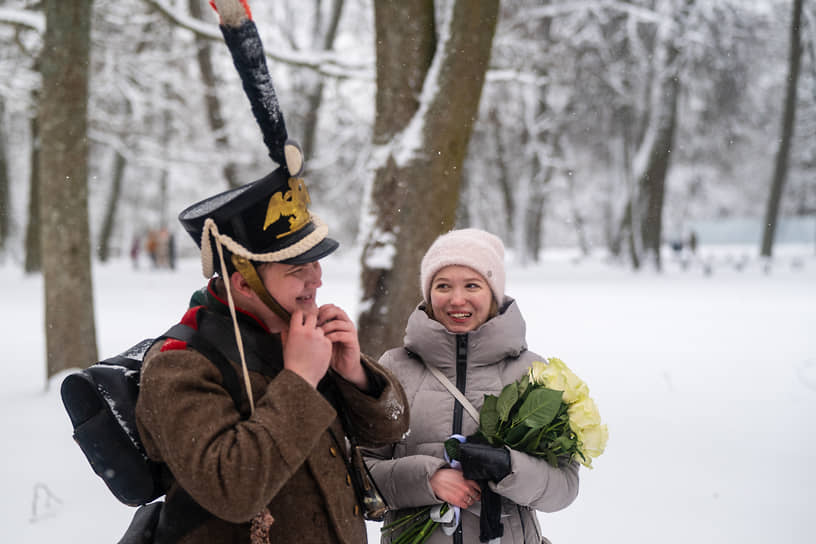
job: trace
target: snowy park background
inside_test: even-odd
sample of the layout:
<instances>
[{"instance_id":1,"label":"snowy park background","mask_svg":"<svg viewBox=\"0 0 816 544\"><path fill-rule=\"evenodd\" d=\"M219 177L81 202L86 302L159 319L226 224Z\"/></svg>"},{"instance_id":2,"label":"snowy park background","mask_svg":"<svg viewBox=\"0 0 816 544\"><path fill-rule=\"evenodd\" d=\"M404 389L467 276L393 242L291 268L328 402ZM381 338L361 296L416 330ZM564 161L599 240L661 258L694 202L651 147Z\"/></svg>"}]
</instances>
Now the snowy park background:
<instances>
[{"instance_id":1,"label":"snowy park background","mask_svg":"<svg viewBox=\"0 0 816 544\"><path fill-rule=\"evenodd\" d=\"M563 512L540 515L544 532L555 544L624 543L754 543L811 541L813 506L816 502L816 471L812 464L816 432L816 257L811 246L779 246L771 269L755 258L755 247L703 247L686 269L668 253L664 273L635 272L594 257L579 260L571 250L547 253L540 264L520 269L508 259L508 293L516 298L527 321L530 348L563 358L589 385L611 434L608 447L593 471L583 470L579 498ZM40 276L25 276L17 266L0 266L0 280L5 287L0 396L1 469L0 540L14 543L117 542L130 520L134 509L120 505L93 473L72 438L70 424L59 397L60 375L45 385L42 285ZM94 268L95 299L100 356L108 357L174 323L184 310L190 293L203 283L197 260L184 258L176 271L133 269L129 260L114 261ZM354 249L326 258L319 303L335 302L356 313L358 266ZM369 524L370 542L376 542L377 524ZM707 275L701 261L712 265Z\"/></svg>"}]
</instances>

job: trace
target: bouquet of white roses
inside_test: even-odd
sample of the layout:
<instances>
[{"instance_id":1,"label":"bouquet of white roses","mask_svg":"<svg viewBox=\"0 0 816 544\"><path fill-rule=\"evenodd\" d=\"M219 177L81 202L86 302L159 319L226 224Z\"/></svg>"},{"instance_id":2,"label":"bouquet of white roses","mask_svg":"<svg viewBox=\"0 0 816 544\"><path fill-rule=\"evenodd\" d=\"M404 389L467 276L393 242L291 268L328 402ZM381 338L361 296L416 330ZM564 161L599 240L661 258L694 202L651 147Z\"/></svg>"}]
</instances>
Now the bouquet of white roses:
<instances>
[{"instance_id":1,"label":"bouquet of white roses","mask_svg":"<svg viewBox=\"0 0 816 544\"><path fill-rule=\"evenodd\" d=\"M592 459L603 453L608 437L607 426L601 423L600 415L596 406L589 394L588 386L559 359L552 357L545 362L535 361L522 378L504 387L499 396L486 395L480 414L480 425L474 438L498 447L507 446L518 451L546 459L553 466L558 466L559 460L577 460L592 469ZM445 445L451 458L458 458L458 443L454 440L448 440Z\"/></svg>"},{"instance_id":2,"label":"bouquet of white roses","mask_svg":"<svg viewBox=\"0 0 816 544\"><path fill-rule=\"evenodd\" d=\"M592 460L603 453L608 439L607 425L602 424L597 407L589 395L589 387L558 358L548 358L547 362L535 361L522 378L504 387L499 396L486 395L480 413L479 429L467 441L484 442L496 447L508 447L546 460L553 466L558 466L559 462L576 460L592 469ZM442 505L441 512L432 515L430 506L408 515L382 528L383 532L403 531L392 541L399 544L420 544L426 541L440 524L439 515L449 513L450 508L447 503ZM459 460L459 439L451 438L444 443L449 459Z\"/></svg>"},{"instance_id":3,"label":"bouquet of white roses","mask_svg":"<svg viewBox=\"0 0 816 544\"><path fill-rule=\"evenodd\" d=\"M484 441L496 447L507 446L518 451L546 459L553 466L558 466L559 460L577 460L585 466L592 468L592 459L602 454L608 439L607 426L601 423L600 415L596 406L589 394L588 386L559 359L552 357L545 362L535 361L522 378L504 387L499 396L486 395L480 414L479 428L473 439ZM449 455L454 459L458 458L458 441L448 440L445 445Z\"/></svg>"}]
</instances>

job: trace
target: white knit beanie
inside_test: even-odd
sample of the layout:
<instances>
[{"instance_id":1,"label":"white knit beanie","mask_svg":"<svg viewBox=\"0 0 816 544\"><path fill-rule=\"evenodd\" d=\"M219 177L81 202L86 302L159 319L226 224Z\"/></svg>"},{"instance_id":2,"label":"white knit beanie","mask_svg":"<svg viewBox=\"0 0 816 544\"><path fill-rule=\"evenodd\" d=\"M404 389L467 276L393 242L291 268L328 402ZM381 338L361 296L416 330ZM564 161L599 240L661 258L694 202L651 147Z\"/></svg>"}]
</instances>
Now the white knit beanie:
<instances>
[{"instance_id":1,"label":"white knit beanie","mask_svg":"<svg viewBox=\"0 0 816 544\"><path fill-rule=\"evenodd\" d=\"M420 285L424 301L430 303L430 285L437 272L446 266L459 265L468 267L476 271L487 281L498 304L501 304L504 298L505 280L504 257L504 247L500 238L483 230L468 228L469 229L454 230L440 236L432 244L422 259L420 274Z\"/></svg>"}]
</instances>

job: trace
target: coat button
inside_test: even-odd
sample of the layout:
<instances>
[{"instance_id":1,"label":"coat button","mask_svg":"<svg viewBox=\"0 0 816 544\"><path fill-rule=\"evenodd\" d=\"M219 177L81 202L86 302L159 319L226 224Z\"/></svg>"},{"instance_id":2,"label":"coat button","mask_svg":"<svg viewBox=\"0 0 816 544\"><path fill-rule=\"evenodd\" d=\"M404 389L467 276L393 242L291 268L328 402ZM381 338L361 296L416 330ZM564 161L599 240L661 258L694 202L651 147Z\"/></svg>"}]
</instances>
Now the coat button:
<instances>
[{"instance_id":1,"label":"coat button","mask_svg":"<svg viewBox=\"0 0 816 544\"><path fill-rule=\"evenodd\" d=\"M349 486L351 485L351 478L349 474L347 474L346 477L346 485Z\"/></svg>"},{"instance_id":2,"label":"coat button","mask_svg":"<svg viewBox=\"0 0 816 544\"><path fill-rule=\"evenodd\" d=\"M355 516L359 516L360 514L360 510L359 506L355 504L354 507L354 514Z\"/></svg>"},{"instance_id":3,"label":"coat button","mask_svg":"<svg viewBox=\"0 0 816 544\"><path fill-rule=\"evenodd\" d=\"M334 447L330 447L330 450L329 450L332 457L336 457L337 455L337 451Z\"/></svg>"}]
</instances>

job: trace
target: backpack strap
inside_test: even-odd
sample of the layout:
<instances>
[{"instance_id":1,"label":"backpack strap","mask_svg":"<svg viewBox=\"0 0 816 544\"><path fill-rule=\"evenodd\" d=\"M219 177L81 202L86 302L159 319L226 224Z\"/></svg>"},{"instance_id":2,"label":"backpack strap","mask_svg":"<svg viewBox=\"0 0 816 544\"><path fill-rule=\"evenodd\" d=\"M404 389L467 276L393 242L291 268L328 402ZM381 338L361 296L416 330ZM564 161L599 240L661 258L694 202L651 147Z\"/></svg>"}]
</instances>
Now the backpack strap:
<instances>
[{"instance_id":1,"label":"backpack strap","mask_svg":"<svg viewBox=\"0 0 816 544\"><path fill-rule=\"evenodd\" d=\"M169 329L155 340L156 342L168 338L184 341L191 347L203 355L217 367L221 373L224 387L232 398L236 408L240 410L241 402L241 387L238 375L226 356L214 345L195 329L180 322Z\"/></svg>"},{"instance_id":2,"label":"backpack strap","mask_svg":"<svg viewBox=\"0 0 816 544\"><path fill-rule=\"evenodd\" d=\"M155 503L141 507L131 524L137 524L137 518L149 516L149 521L153 534L154 544L167 544L176 543L199 526L214 516L195 501L184 488L178 486L173 493L173 500L168 503L167 498L160 507L154 507ZM173 326L160 336L155 338L151 346L165 339L173 339L185 342L193 349L205 356L221 373L223 386L230 395L237 409L240 410L241 402L241 385L236 371L225 355L212 343L193 327L180 323ZM132 531L129 527L124 539L118 544L126 544L130 542L127 538L142 532L136 527ZM162 468L166 471L162 476L166 478L173 479L168 468L162 463ZM242 412L242 418L247 415Z\"/></svg>"}]
</instances>

